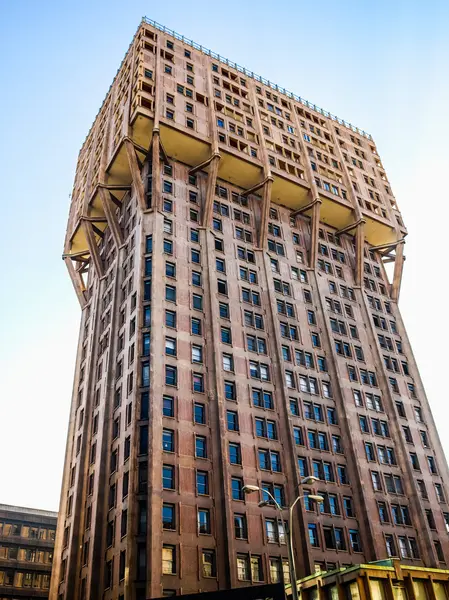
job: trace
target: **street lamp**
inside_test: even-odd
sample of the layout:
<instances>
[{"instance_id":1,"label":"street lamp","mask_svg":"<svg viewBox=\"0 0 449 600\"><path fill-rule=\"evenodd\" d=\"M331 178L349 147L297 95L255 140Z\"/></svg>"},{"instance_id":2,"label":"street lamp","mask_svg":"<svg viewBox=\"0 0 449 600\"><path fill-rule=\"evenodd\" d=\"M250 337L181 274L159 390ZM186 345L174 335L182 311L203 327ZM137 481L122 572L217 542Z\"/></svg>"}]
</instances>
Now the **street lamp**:
<instances>
[{"instance_id":1,"label":"street lamp","mask_svg":"<svg viewBox=\"0 0 449 600\"><path fill-rule=\"evenodd\" d=\"M292 596L293 600L299 600L298 592L296 582L297 582L295 561L294 556L292 530L293 532L292 519L293 510L298 501L305 497L305 495L299 495L289 507L289 522L290 526L288 532L288 555L289 565L292 583ZM263 490L258 486L249 484L242 487L243 494L249 494L254 492L261 491L270 497L279 513L280 518L284 534L286 533L286 529L282 513L282 508L271 493L267 490ZM300 485L310 485L319 479L313 476L309 476L304 478L300 481ZM313 501L320 503L324 502L324 498L319 495L309 494L308 498ZM259 508L269 505L269 501L262 501L258 503Z\"/></svg>"}]
</instances>

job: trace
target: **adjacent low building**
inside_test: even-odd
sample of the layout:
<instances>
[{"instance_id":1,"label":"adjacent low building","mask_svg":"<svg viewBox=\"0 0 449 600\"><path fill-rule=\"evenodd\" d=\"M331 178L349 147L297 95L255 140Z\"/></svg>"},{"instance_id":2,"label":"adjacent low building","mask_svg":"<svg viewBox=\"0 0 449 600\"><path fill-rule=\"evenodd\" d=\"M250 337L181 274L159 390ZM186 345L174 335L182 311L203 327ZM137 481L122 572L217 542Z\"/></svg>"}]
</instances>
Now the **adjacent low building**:
<instances>
[{"instance_id":1,"label":"adjacent low building","mask_svg":"<svg viewBox=\"0 0 449 600\"><path fill-rule=\"evenodd\" d=\"M318 598L332 600L449 600L449 570L425 568L403 564L394 560L386 560L373 563L356 565L348 568L343 568L328 572L319 572L297 582L302 600L318 600ZM291 598L291 589L287 589L287 598Z\"/></svg>"},{"instance_id":2,"label":"adjacent low building","mask_svg":"<svg viewBox=\"0 0 449 600\"><path fill-rule=\"evenodd\" d=\"M47 598L49 590L57 519L57 513L48 511L0 504L0 600L9 600L16 599L27 600L33 598Z\"/></svg>"}]
</instances>

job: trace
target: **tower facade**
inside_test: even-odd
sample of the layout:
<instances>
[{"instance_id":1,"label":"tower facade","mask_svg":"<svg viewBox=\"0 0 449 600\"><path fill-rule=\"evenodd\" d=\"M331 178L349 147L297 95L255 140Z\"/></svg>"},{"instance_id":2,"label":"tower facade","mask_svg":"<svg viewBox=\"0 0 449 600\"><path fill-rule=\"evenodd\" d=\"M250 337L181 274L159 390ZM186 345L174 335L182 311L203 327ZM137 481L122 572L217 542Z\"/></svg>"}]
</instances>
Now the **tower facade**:
<instances>
[{"instance_id":1,"label":"tower facade","mask_svg":"<svg viewBox=\"0 0 449 600\"><path fill-rule=\"evenodd\" d=\"M63 255L82 308L80 333L50 596L54 599L139 599L289 580L285 535L273 503L257 506L270 492L284 508L303 493L288 526L293 529L298 575L395 556L410 564L438 567L449 562L448 469L398 306L406 231L383 166L371 136L268 81L146 18L140 25L80 152ZM321 508L308 500L309 493L324 495ZM307 474L318 478L311 489L300 485ZM258 486L261 491L245 496L244 485ZM386 263L391 263L391 281L387 278Z\"/></svg>"}]
</instances>

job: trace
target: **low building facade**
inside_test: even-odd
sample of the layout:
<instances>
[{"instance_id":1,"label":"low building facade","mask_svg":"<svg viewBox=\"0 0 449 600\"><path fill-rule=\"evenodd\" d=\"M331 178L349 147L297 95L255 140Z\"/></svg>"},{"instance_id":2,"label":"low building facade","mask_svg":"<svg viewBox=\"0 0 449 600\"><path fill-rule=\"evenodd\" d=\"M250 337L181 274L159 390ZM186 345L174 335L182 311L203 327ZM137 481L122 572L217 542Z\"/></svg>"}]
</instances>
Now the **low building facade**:
<instances>
[{"instance_id":1,"label":"low building facade","mask_svg":"<svg viewBox=\"0 0 449 600\"><path fill-rule=\"evenodd\" d=\"M57 513L49 511L0 504L0 600L47 598L49 592L57 518Z\"/></svg>"}]
</instances>

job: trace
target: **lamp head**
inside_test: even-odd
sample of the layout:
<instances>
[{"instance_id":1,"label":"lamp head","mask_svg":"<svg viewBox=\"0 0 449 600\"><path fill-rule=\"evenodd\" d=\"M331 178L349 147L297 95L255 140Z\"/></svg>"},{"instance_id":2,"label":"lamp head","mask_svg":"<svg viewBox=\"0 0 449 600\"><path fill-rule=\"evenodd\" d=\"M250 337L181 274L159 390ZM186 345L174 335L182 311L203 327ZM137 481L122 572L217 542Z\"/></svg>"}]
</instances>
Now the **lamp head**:
<instances>
[{"instance_id":1,"label":"lamp head","mask_svg":"<svg viewBox=\"0 0 449 600\"><path fill-rule=\"evenodd\" d=\"M258 486L254 485L245 485L244 487L243 485L242 492L245 494L249 494L255 492L260 491L260 489Z\"/></svg>"},{"instance_id":2,"label":"lamp head","mask_svg":"<svg viewBox=\"0 0 449 600\"><path fill-rule=\"evenodd\" d=\"M315 502L319 503L319 504L324 502L324 497L319 495L314 495L310 494L309 496L308 494L308 499L311 500L315 501Z\"/></svg>"},{"instance_id":3,"label":"lamp head","mask_svg":"<svg viewBox=\"0 0 449 600\"><path fill-rule=\"evenodd\" d=\"M300 484L303 485L311 485L317 481L319 481L319 479L317 477L313 476L307 476L301 480Z\"/></svg>"}]
</instances>

